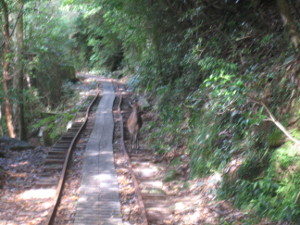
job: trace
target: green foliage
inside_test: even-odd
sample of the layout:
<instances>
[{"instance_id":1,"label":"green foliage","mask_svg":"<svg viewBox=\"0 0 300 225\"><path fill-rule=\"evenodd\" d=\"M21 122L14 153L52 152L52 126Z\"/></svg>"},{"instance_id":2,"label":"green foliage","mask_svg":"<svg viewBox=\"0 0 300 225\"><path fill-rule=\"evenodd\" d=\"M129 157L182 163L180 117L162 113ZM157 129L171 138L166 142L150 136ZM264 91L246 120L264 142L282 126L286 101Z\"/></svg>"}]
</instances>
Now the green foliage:
<instances>
[{"instance_id":1,"label":"green foliage","mask_svg":"<svg viewBox=\"0 0 300 225\"><path fill-rule=\"evenodd\" d=\"M61 134L62 135L65 131L66 133L66 126L68 122L74 119L74 115L75 111L69 111L61 113L47 116L40 120L35 124L34 124L33 128L39 128L43 127L45 135L48 137L44 137L44 141L49 143L45 143L47 144L51 144L55 142ZM50 140L45 141L45 138L50 138Z\"/></svg>"},{"instance_id":2,"label":"green foliage","mask_svg":"<svg viewBox=\"0 0 300 225\"><path fill-rule=\"evenodd\" d=\"M72 54L73 42L70 38L72 31L70 20L74 14L66 7L62 6L61 2L57 0L49 1L40 0L38 1L23 1L24 5L23 10L19 12L19 8L18 1L7 1L10 20L10 32L12 35L10 43L10 53L6 55L10 62L10 75L12 79L9 83L9 98L13 107L23 99L26 127L31 127L42 117L41 112L52 110L60 105L64 95L63 85L65 81L70 80L74 81L75 73ZM17 16L22 15L23 21L23 38L24 40L22 52L22 62L24 70L24 90L14 90L13 85L17 70L16 63L16 39L13 35L19 30L15 28ZM0 92L0 103L3 98L1 98L2 89ZM1 45L3 42L2 36L0 37ZM2 26L4 22L0 20ZM18 96L21 92L23 96ZM1 15L3 10L0 10Z\"/></svg>"},{"instance_id":3,"label":"green foliage","mask_svg":"<svg viewBox=\"0 0 300 225\"><path fill-rule=\"evenodd\" d=\"M163 180L164 182L168 182L176 180L177 175L178 175L176 170L169 170L166 174Z\"/></svg>"},{"instance_id":4,"label":"green foliage","mask_svg":"<svg viewBox=\"0 0 300 225\"><path fill-rule=\"evenodd\" d=\"M193 134L189 143L189 150L191 153L191 160L192 176L204 175L209 173L216 169L215 166L219 166L224 156L226 158L226 154L218 155L222 158L217 157L215 158L217 152L212 151L210 150L217 146L213 142L217 139L219 131L218 128L218 121L212 112L207 112L200 117L196 119L192 122L198 125L194 129L194 136ZM208 124L207 121L212 121Z\"/></svg>"},{"instance_id":5,"label":"green foliage","mask_svg":"<svg viewBox=\"0 0 300 225\"><path fill-rule=\"evenodd\" d=\"M57 103L59 103L62 92L62 85L65 79L71 76L67 74L75 73L68 68L72 67L72 62L70 54L72 43L68 37L69 30L69 26L65 21L61 10L57 10L60 3L53 1L55 2L50 2L37 4L33 2L26 3L25 7L25 11L28 12L24 17L24 21L29 25L26 28L29 38L25 40L26 47L28 52L34 57L26 59L28 65L26 69L30 73L32 81L32 85L37 88L42 101L46 107L55 107ZM38 6L38 11L34 10Z\"/></svg>"},{"instance_id":6,"label":"green foliage","mask_svg":"<svg viewBox=\"0 0 300 225\"><path fill-rule=\"evenodd\" d=\"M274 220L291 221L299 222L300 215L299 210L299 199L300 171L300 166L297 147L293 144L287 143L276 150L272 155L270 162L270 166L260 160L255 158L247 160L239 170L240 177L234 181L228 177L223 183L223 186L220 192L220 196L228 198L234 197L234 201L236 205L244 209L253 210L253 209L261 215L268 216ZM245 177L246 174L250 174L251 178ZM252 166L255 170L250 170ZM262 170L266 174L261 174ZM264 170L263 167L268 168ZM260 163L260 169L258 168Z\"/></svg>"},{"instance_id":7,"label":"green foliage","mask_svg":"<svg viewBox=\"0 0 300 225\"><path fill-rule=\"evenodd\" d=\"M268 135L267 139L268 145L270 148L277 147L283 144L285 140L284 139L284 133L283 135L282 131L275 129L277 130L275 130Z\"/></svg>"},{"instance_id":8,"label":"green foliage","mask_svg":"<svg viewBox=\"0 0 300 225\"><path fill-rule=\"evenodd\" d=\"M76 69L92 69L112 71L122 69L132 76L129 80L130 85L152 94L153 110L160 116L146 128L149 133L148 142L160 155L183 147L190 155L191 177L201 176L217 171L222 172L234 158L244 159L235 176L229 174L220 190L220 196L232 199L236 205L245 209L253 210L277 220L298 221L298 203L297 199L298 171L297 154L284 144L281 149L276 149L285 141L281 131L266 121L268 114L255 100L264 101L278 120L285 125L289 124L289 118L300 115L291 110L299 96L298 79L298 56L288 48L276 9L272 4L267 4L262 1L159 1L107 0L65 0L64 4L74 9L73 31L67 27L59 12L52 10L50 1L45 6L39 5L39 12L35 13L34 2L27 2L29 13L26 20L31 22L26 29L32 38L27 40L27 47L36 54L30 61L32 78L46 80L45 90L35 95L35 100L56 99L49 90L54 86L63 86L59 78L64 67L70 64L70 47L75 55ZM52 129L61 116L44 119L43 124ZM73 43L65 35L72 33ZM170 179L174 179L175 171L170 171ZM273 18L267 20L261 18Z\"/></svg>"},{"instance_id":9,"label":"green foliage","mask_svg":"<svg viewBox=\"0 0 300 225\"><path fill-rule=\"evenodd\" d=\"M276 172L276 176L280 176L279 177L288 175L290 173L293 173L294 170L298 170L299 165L298 161L299 161L298 149L297 145L288 142L276 150L273 155L271 160L272 164L271 168L270 166L271 172ZM288 169L293 169L287 173L286 175L286 170L290 170Z\"/></svg>"}]
</instances>

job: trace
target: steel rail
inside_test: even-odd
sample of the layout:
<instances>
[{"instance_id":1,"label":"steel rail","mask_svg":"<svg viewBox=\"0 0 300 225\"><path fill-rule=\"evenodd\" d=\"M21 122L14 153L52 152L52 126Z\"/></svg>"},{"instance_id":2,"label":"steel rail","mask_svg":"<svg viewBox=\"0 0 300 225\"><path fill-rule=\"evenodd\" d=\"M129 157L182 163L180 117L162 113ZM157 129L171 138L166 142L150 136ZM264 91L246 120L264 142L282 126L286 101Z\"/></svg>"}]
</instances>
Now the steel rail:
<instances>
[{"instance_id":1,"label":"steel rail","mask_svg":"<svg viewBox=\"0 0 300 225\"><path fill-rule=\"evenodd\" d=\"M55 217L56 212L59 205L59 201L61 197L66 177L66 173L72 151L78 138L86 124L87 123L89 114L93 105L98 98L100 93L100 90L98 86L97 90L98 88L96 95L91 102L87 108L83 124L81 125L79 129L76 133L67 151L66 157L65 160L61 174L56 190L56 194L53 201L51 208L46 220L45 225L50 225L53 221Z\"/></svg>"},{"instance_id":2,"label":"steel rail","mask_svg":"<svg viewBox=\"0 0 300 225\"><path fill-rule=\"evenodd\" d=\"M119 119L121 136L121 148L126 161L127 161L127 165L129 169L131 176L132 179L134 184L135 194L137 198L138 202L140 206L142 217L142 221L141 225L149 225L147 217L147 215L144 203L142 199L141 193L139 187L137 179L133 170L131 161L126 148L124 140L124 127L123 122L124 120L121 111L121 106L123 99L122 94L117 84L116 85L118 89L119 100L118 107L117 111L119 115Z\"/></svg>"}]
</instances>

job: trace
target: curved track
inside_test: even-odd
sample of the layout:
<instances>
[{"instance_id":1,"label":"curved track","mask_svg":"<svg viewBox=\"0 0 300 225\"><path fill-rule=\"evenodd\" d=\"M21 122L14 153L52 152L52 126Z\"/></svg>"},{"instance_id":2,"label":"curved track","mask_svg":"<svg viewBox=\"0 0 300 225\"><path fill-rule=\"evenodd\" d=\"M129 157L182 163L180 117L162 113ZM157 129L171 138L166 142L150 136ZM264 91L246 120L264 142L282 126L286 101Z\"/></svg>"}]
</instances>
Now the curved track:
<instances>
[{"instance_id":1,"label":"curved track","mask_svg":"<svg viewBox=\"0 0 300 225\"><path fill-rule=\"evenodd\" d=\"M72 140L71 141L69 146L64 157L63 165L60 177L57 185L55 197L53 198L53 202L46 220L45 225L48 225L52 223L54 219L55 215L55 213L59 204L60 199L64 185L66 174L66 173L70 159L71 154L76 142L77 141L79 136L84 129L85 126L87 122L90 111L94 103L95 103L99 96L100 92L99 87L96 95L92 100L87 109L85 113L84 119L81 123L77 123L76 126L73 126L73 131L71 127L72 131L68 137ZM54 160L51 162L55 162Z\"/></svg>"},{"instance_id":2,"label":"curved track","mask_svg":"<svg viewBox=\"0 0 300 225\"><path fill-rule=\"evenodd\" d=\"M78 138L84 129L86 125L91 108L99 97L99 87L97 93L94 97L89 105L86 109L84 119L81 119L81 123L75 123L63 137L53 146L52 151L50 151L45 165L49 170L48 177L40 181L40 185L52 185L57 184L56 189L56 193L54 198L46 220L45 225L53 224L62 194L66 177L66 172L68 167L72 152L76 145ZM141 191L139 187L139 182L134 171L129 154L128 154L124 140L124 121L121 108L123 100L122 93L123 89L118 85L115 85L115 92L118 98L118 105L117 112L119 119L119 123L121 135L120 141L121 145L121 150L131 176L134 187L134 191L140 210L140 216L141 220L139 224L144 225L149 225L147 214ZM90 203L90 207L85 207L85 205L81 205L80 200L77 204L77 210L75 224L77 224L81 221L86 221L91 220L91 216L95 211L95 207L91 207L93 203ZM49 179L54 172L51 171L61 169L59 180L54 182ZM105 214L103 218L98 218L101 214L96 216L92 221L97 221L105 219ZM104 205L101 200L95 203L98 205ZM100 206L100 211L108 205ZM93 208L91 212L86 211L87 208ZM80 224L89 224L84 222L80 222ZM89 198L87 198L88 201L93 201ZM101 171L101 165L98 169ZM85 209L82 212L81 208ZM107 114L107 111L103 112ZM88 184L83 186L89 186ZM89 216L88 220L86 216ZM106 212L107 207L104 211Z\"/></svg>"}]
</instances>

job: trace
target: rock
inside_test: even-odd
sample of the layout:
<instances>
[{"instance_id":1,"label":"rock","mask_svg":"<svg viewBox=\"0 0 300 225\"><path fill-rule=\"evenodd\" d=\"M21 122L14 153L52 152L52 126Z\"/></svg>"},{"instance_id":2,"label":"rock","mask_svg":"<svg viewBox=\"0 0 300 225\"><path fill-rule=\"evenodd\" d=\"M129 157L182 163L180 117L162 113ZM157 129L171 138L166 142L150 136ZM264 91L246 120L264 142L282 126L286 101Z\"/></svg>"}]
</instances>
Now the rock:
<instances>
[{"instance_id":1,"label":"rock","mask_svg":"<svg viewBox=\"0 0 300 225\"><path fill-rule=\"evenodd\" d=\"M1 136L3 137L0 137L0 145L4 147L4 150L21 150L33 148L34 146L24 141L19 140L14 138L10 138L5 136Z\"/></svg>"}]
</instances>

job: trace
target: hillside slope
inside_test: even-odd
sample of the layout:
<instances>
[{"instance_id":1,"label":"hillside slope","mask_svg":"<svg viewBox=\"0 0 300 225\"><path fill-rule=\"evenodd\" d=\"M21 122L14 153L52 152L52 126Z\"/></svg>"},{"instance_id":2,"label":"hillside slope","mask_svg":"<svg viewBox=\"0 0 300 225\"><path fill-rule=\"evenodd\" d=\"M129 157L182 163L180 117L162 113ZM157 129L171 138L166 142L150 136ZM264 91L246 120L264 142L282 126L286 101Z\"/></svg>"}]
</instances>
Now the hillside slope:
<instances>
[{"instance_id":1,"label":"hillside slope","mask_svg":"<svg viewBox=\"0 0 300 225\"><path fill-rule=\"evenodd\" d=\"M267 216L275 221L282 221L299 223L300 219L299 191L300 179L300 171L298 147L299 129L299 56L298 49L299 41L298 24L300 20L299 10L300 6L299 1L278 0L228 1L189 0L183 1L138 1L103 0L90 2L89 6L78 0L76 5L88 8L77 20L76 40L78 44L78 55L92 67L106 69L110 71L123 70L117 76L130 75L129 84L139 92L145 94L151 101L154 118L146 130L153 131L147 140L160 155L170 155L181 162L180 154L188 154L190 158L189 170L190 178L208 175L217 172L223 175L222 184L219 190L219 197L231 200L237 206L247 210L253 210L263 216Z\"/></svg>"}]
</instances>

